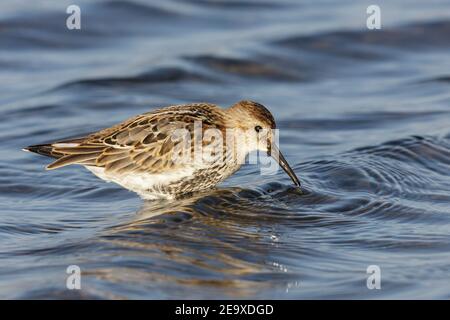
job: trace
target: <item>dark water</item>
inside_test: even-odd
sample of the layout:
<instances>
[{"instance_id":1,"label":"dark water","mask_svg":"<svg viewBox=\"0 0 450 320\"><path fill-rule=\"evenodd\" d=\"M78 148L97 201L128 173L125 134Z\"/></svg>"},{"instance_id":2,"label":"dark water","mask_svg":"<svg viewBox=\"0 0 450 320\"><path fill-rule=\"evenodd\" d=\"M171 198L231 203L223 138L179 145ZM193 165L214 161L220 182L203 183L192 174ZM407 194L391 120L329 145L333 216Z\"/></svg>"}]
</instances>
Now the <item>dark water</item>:
<instances>
[{"instance_id":1,"label":"dark water","mask_svg":"<svg viewBox=\"0 0 450 320\"><path fill-rule=\"evenodd\" d=\"M382 30L372 32L365 27L366 9L373 1L251 1L247 0L191 1L162 0L149 2L127 1L77 1L83 14L80 32L65 29L66 8L72 1L1 1L0 8L0 128L2 143L0 155L0 297L5 298L348 298L450 298L450 3L446 1L377 1L382 11ZM261 176L256 165L247 165L217 189L181 201L143 202L135 194L101 181L77 166L45 173L47 159L20 152L22 146L97 130L158 106L204 100L226 106L244 98L256 100L271 108L281 130L281 148L301 179L306 193L296 193L287 175ZM66 267L77 264L82 270L81 291L66 290ZM366 284L368 265L380 266L382 290L368 290Z\"/></svg>"}]
</instances>

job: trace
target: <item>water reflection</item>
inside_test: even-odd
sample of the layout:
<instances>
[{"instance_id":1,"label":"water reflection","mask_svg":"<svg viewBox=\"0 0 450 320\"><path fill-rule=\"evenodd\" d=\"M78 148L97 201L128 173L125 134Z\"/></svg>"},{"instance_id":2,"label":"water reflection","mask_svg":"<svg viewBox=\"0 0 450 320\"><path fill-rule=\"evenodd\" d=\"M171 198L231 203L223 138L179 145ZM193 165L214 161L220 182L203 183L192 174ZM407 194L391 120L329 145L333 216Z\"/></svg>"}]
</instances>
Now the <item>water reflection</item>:
<instances>
[{"instance_id":1,"label":"water reflection","mask_svg":"<svg viewBox=\"0 0 450 320\"><path fill-rule=\"evenodd\" d=\"M251 206L251 202L263 197L263 193L237 188L212 190L174 201L161 200L145 202L138 212L128 221L108 229L102 235L102 242L114 248L114 254L122 256L114 268L97 269L92 275L108 282L118 282L125 284L144 282L181 286L186 289L204 287L213 292L220 289L221 295L237 298L248 298L273 285L264 280L273 279L273 274L286 273L281 262L276 262L269 258L270 251L277 241L268 228L244 210L243 206ZM283 282L289 281L290 276L277 278ZM247 194L247 199L243 198L240 194ZM217 199L229 199L220 201Z\"/></svg>"}]
</instances>

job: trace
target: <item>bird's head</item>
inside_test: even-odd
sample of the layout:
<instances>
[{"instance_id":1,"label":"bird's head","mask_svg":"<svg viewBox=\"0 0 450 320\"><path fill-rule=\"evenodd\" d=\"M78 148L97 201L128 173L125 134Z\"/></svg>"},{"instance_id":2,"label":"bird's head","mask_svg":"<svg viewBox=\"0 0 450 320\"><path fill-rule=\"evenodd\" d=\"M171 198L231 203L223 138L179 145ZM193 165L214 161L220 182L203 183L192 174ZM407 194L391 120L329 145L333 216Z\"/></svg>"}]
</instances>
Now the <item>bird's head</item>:
<instances>
[{"instance_id":1,"label":"bird's head","mask_svg":"<svg viewBox=\"0 0 450 320\"><path fill-rule=\"evenodd\" d=\"M300 186L299 180L274 142L274 140L276 125L273 115L271 113L266 107L259 103L247 100L243 100L233 105L229 110L235 127L239 127L245 135L245 147L248 152L258 150L266 152L269 155L273 157L293 181L295 185Z\"/></svg>"}]
</instances>

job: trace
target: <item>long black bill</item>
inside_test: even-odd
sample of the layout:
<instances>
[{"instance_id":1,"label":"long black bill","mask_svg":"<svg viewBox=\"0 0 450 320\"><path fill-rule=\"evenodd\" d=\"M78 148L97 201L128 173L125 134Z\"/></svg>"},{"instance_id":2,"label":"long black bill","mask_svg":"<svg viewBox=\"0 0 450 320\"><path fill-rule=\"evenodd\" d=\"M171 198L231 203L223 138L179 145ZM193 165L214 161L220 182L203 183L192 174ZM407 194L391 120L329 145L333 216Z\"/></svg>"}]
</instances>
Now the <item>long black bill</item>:
<instances>
[{"instance_id":1,"label":"long black bill","mask_svg":"<svg viewBox=\"0 0 450 320\"><path fill-rule=\"evenodd\" d=\"M272 156L288 175L292 180L296 186L300 187L301 185L299 180L290 166L278 148L275 144L272 144L268 152L268 155Z\"/></svg>"}]
</instances>

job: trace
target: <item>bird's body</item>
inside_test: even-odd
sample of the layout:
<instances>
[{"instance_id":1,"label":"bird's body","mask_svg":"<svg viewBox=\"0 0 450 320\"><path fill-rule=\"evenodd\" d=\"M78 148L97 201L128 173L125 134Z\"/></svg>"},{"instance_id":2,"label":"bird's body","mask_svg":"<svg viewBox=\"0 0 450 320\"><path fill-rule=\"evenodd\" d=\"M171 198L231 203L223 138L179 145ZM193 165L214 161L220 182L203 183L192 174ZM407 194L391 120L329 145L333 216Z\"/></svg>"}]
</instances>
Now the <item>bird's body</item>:
<instances>
[{"instance_id":1,"label":"bird's body","mask_svg":"<svg viewBox=\"0 0 450 320\"><path fill-rule=\"evenodd\" d=\"M72 164L82 165L103 180L114 182L138 194L145 199L169 198L210 188L227 178L240 168L248 153L258 148L254 139L258 134L244 133L248 126L253 130L255 126L275 129L275 123L269 111L261 105L250 101L242 101L227 109L222 109L215 105L203 103L172 106L139 115L109 128L93 133L81 138L59 141L54 143L31 146L24 149L57 159L46 168L53 169Z\"/></svg>"}]
</instances>

